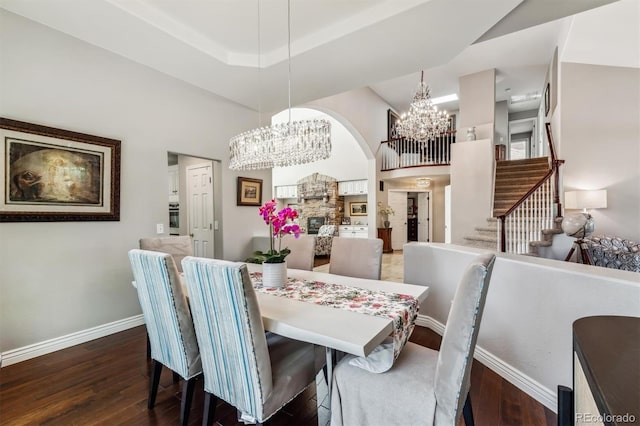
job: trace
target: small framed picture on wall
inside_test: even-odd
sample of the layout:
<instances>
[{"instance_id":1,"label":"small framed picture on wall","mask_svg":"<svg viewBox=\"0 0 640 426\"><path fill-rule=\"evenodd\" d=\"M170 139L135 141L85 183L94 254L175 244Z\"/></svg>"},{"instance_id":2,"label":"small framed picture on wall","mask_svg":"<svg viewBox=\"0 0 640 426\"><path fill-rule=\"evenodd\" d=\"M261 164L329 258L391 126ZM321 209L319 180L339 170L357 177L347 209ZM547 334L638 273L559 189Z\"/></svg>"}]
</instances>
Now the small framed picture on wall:
<instances>
[{"instance_id":1,"label":"small framed picture on wall","mask_svg":"<svg viewBox=\"0 0 640 426\"><path fill-rule=\"evenodd\" d=\"M238 177L237 184L237 206L261 206L262 202L262 185L263 181L260 179L255 179L242 177Z\"/></svg>"},{"instance_id":2,"label":"small framed picture on wall","mask_svg":"<svg viewBox=\"0 0 640 426\"><path fill-rule=\"evenodd\" d=\"M367 207L367 203L365 202L350 202L350 216L365 216L368 214Z\"/></svg>"}]
</instances>

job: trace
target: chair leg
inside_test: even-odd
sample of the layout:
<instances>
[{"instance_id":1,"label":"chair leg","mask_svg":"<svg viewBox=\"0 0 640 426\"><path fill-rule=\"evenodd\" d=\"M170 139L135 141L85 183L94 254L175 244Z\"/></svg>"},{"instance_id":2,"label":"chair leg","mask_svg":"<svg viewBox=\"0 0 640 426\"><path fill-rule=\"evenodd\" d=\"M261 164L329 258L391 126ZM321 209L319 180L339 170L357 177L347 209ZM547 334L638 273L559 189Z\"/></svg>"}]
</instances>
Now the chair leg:
<instances>
[{"instance_id":1,"label":"chair leg","mask_svg":"<svg viewBox=\"0 0 640 426\"><path fill-rule=\"evenodd\" d=\"M163 365L158 361L154 359L152 362L151 380L149 393L148 400L148 409L154 409L155 401L159 384L161 374Z\"/></svg>"},{"instance_id":2,"label":"chair leg","mask_svg":"<svg viewBox=\"0 0 640 426\"><path fill-rule=\"evenodd\" d=\"M180 375L174 371L172 372L173 374L173 383L178 383L180 379Z\"/></svg>"},{"instance_id":3,"label":"chair leg","mask_svg":"<svg viewBox=\"0 0 640 426\"><path fill-rule=\"evenodd\" d=\"M463 408L463 415L464 421L466 426L474 426L474 421L473 417L471 401L470 397L470 393L468 393Z\"/></svg>"},{"instance_id":4,"label":"chair leg","mask_svg":"<svg viewBox=\"0 0 640 426\"><path fill-rule=\"evenodd\" d=\"M149 337L148 332L146 335L146 355L148 360L151 359L151 349Z\"/></svg>"},{"instance_id":5,"label":"chair leg","mask_svg":"<svg viewBox=\"0 0 640 426\"><path fill-rule=\"evenodd\" d=\"M218 398L214 395L207 392L205 392L204 406L203 419L202 426L209 426L213 425L214 416Z\"/></svg>"},{"instance_id":6,"label":"chair leg","mask_svg":"<svg viewBox=\"0 0 640 426\"><path fill-rule=\"evenodd\" d=\"M183 426L187 426L193 394L197 377L193 377L187 380L184 380L182 393L181 404L181 416L180 424Z\"/></svg>"}]
</instances>

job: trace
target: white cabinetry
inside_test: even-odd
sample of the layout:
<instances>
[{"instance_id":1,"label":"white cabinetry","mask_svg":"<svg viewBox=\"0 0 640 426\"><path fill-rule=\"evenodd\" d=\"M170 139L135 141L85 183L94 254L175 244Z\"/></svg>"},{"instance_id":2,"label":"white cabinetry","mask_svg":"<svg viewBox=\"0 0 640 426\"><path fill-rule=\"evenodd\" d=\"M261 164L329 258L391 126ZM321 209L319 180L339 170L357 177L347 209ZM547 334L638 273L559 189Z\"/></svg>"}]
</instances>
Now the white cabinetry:
<instances>
[{"instance_id":1,"label":"white cabinetry","mask_svg":"<svg viewBox=\"0 0 640 426\"><path fill-rule=\"evenodd\" d=\"M277 186L276 189L276 198L280 199L284 199L297 198L297 185L287 185L283 186Z\"/></svg>"},{"instance_id":2,"label":"white cabinetry","mask_svg":"<svg viewBox=\"0 0 640 426\"><path fill-rule=\"evenodd\" d=\"M168 167L168 190L169 202L179 202L179 172L178 165L173 165Z\"/></svg>"},{"instance_id":3,"label":"white cabinetry","mask_svg":"<svg viewBox=\"0 0 640 426\"><path fill-rule=\"evenodd\" d=\"M355 180L353 181L346 181L338 182L338 194L342 196L349 195L356 195L367 194L367 186L368 180Z\"/></svg>"},{"instance_id":4,"label":"white cabinetry","mask_svg":"<svg viewBox=\"0 0 640 426\"><path fill-rule=\"evenodd\" d=\"M339 225L339 237L352 238L368 238L368 226L361 226L343 225Z\"/></svg>"}]
</instances>

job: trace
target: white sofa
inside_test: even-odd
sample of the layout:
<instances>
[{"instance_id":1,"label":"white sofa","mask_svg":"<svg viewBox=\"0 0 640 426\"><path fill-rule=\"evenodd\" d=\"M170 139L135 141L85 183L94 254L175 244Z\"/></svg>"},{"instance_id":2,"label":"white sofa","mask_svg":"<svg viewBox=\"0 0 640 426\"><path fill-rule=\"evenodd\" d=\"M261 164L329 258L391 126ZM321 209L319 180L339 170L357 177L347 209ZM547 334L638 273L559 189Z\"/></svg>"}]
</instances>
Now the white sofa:
<instances>
[{"instance_id":1,"label":"white sofa","mask_svg":"<svg viewBox=\"0 0 640 426\"><path fill-rule=\"evenodd\" d=\"M488 294L476 350L476 358L506 379L554 411L557 406L557 385L572 386L572 323L582 317L601 315L640 316L640 273L631 272L527 256L498 253ZM466 265L482 250L459 246L434 243L409 243L404 246L404 279L406 283L430 286L428 298L421 304L419 323L442 333L455 288Z\"/></svg>"}]
</instances>

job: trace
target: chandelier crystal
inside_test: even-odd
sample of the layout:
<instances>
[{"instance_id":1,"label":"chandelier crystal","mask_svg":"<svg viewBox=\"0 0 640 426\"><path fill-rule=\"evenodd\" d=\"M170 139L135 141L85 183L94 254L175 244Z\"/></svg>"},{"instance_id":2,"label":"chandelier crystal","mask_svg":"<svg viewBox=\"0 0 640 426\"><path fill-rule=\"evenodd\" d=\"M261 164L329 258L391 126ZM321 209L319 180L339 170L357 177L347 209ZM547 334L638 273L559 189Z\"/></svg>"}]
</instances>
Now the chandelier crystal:
<instances>
[{"instance_id":1,"label":"chandelier crystal","mask_svg":"<svg viewBox=\"0 0 640 426\"><path fill-rule=\"evenodd\" d=\"M288 0L288 79L289 119L288 123L279 123L247 131L230 139L230 163L229 168L233 170L243 170L264 169L276 167L283 167L313 162L329 158L331 153L331 129L330 122L324 119L291 121L291 48L290 29L291 25L290 10L290 0Z\"/></svg>"},{"instance_id":2,"label":"chandelier crystal","mask_svg":"<svg viewBox=\"0 0 640 426\"><path fill-rule=\"evenodd\" d=\"M430 94L429 86L424 81L424 71L422 71L420 85L412 100L408 113L403 114L396 124L397 133L402 137L420 142L425 142L438 136L449 129L449 116L446 111L438 111L437 106L433 105Z\"/></svg>"}]
</instances>

